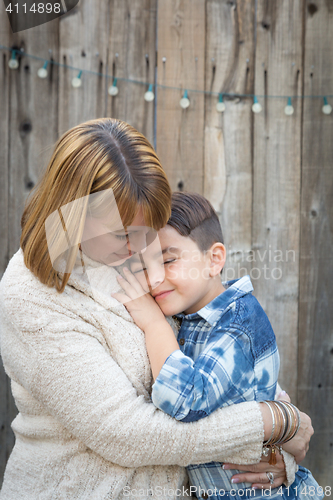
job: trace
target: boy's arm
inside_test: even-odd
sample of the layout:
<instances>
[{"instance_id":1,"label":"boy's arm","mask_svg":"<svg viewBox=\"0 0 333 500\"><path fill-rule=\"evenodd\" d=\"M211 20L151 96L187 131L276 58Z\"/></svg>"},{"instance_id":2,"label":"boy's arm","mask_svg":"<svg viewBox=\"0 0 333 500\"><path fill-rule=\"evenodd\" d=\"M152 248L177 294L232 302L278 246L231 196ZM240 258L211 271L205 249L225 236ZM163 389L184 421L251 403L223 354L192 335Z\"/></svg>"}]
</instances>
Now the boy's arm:
<instances>
[{"instance_id":1,"label":"boy's arm","mask_svg":"<svg viewBox=\"0 0 333 500\"><path fill-rule=\"evenodd\" d=\"M172 329L161 310L151 295L144 292L140 284L129 270L125 267L123 270L126 277L126 280L120 276L118 278L119 283L127 294L116 293L112 296L123 303L131 315L136 324L145 332L146 346L154 379L157 377L165 361L171 353L179 350L179 346Z\"/></svg>"},{"instance_id":2,"label":"boy's arm","mask_svg":"<svg viewBox=\"0 0 333 500\"><path fill-rule=\"evenodd\" d=\"M119 277L119 281L126 294L112 295L124 304L139 327L145 332L147 349L150 360L155 381L152 392L152 400L157 407L179 420L193 421L204 417L220 407L253 399L253 388L256 381L255 367L249 338L240 328L215 328L209 337L205 349L195 361L181 352L170 325L166 321L162 312L151 296L144 293L142 288L136 279L128 270L124 269L127 281ZM267 363L267 352L265 368L267 368L265 376L269 375L269 371L274 372L271 378L275 383L278 365L272 352L272 358ZM269 380L265 380L265 385L269 387Z\"/></svg>"},{"instance_id":3,"label":"boy's arm","mask_svg":"<svg viewBox=\"0 0 333 500\"><path fill-rule=\"evenodd\" d=\"M195 362L178 350L168 356L153 386L152 395L152 400L157 407L179 420L192 421L202 418L220 407L254 399L254 387L258 381L258 373L253 357L249 340L246 334L236 328L225 329L217 328L212 333L203 352L198 357ZM270 351L265 351L265 369L262 374L268 387L275 384L278 368L278 357L276 345Z\"/></svg>"}]
</instances>

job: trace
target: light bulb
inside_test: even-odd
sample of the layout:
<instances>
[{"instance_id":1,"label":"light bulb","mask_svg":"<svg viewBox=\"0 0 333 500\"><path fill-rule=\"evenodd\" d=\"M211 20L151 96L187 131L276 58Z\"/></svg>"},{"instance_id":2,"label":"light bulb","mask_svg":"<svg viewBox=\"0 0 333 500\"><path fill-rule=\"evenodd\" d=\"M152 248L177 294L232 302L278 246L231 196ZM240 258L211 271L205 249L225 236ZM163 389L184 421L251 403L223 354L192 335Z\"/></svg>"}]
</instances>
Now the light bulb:
<instances>
[{"instance_id":1,"label":"light bulb","mask_svg":"<svg viewBox=\"0 0 333 500\"><path fill-rule=\"evenodd\" d=\"M332 110L332 106L329 104L325 104L322 108L322 112L327 115L331 114Z\"/></svg>"},{"instance_id":2,"label":"light bulb","mask_svg":"<svg viewBox=\"0 0 333 500\"><path fill-rule=\"evenodd\" d=\"M8 63L9 68L12 69L17 69L19 67L19 63L17 59L15 58L11 58Z\"/></svg>"},{"instance_id":3,"label":"light bulb","mask_svg":"<svg viewBox=\"0 0 333 500\"><path fill-rule=\"evenodd\" d=\"M222 113L223 112L225 111L226 107L224 102L222 101L223 102L218 102L216 105L216 109L217 111Z\"/></svg>"},{"instance_id":4,"label":"light bulb","mask_svg":"<svg viewBox=\"0 0 333 500\"><path fill-rule=\"evenodd\" d=\"M294 109L293 106L288 104L284 109L285 114L289 116L293 114L294 113Z\"/></svg>"},{"instance_id":5,"label":"light bulb","mask_svg":"<svg viewBox=\"0 0 333 500\"><path fill-rule=\"evenodd\" d=\"M48 73L46 68L43 67L39 69L38 70L37 74L39 78L43 79L47 77Z\"/></svg>"},{"instance_id":6,"label":"light bulb","mask_svg":"<svg viewBox=\"0 0 333 500\"><path fill-rule=\"evenodd\" d=\"M154 100L154 93L150 90L148 90L144 95L144 97L145 101L149 102Z\"/></svg>"},{"instance_id":7,"label":"light bulb","mask_svg":"<svg viewBox=\"0 0 333 500\"><path fill-rule=\"evenodd\" d=\"M287 105L284 109L284 113L288 116L292 115L294 113L294 109L292 105L291 99L289 96Z\"/></svg>"},{"instance_id":8,"label":"light bulb","mask_svg":"<svg viewBox=\"0 0 333 500\"><path fill-rule=\"evenodd\" d=\"M259 104L258 100L256 96L254 96L252 108L252 111L255 113L260 113L262 111L262 107L260 103Z\"/></svg>"},{"instance_id":9,"label":"light bulb","mask_svg":"<svg viewBox=\"0 0 333 500\"><path fill-rule=\"evenodd\" d=\"M116 96L118 94L119 90L117 86L113 85L109 86L108 90L108 94L111 96Z\"/></svg>"},{"instance_id":10,"label":"light bulb","mask_svg":"<svg viewBox=\"0 0 333 500\"><path fill-rule=\"evenodd\" d=\"M252 111L255 113L260 113L262 111L262 107L260 103L258 102L257 102L252 105Z\"/></svg>"},{"instance_id":11,"label":"light bulb","mask_svg":"<svg viewBox=\"0 0 333 500\"><path fill-rule=\"evenodd\" d=\"M190 102L188 98L184 97L182 98L181 98L180 102L180 106L184 109L188 108L190 104Z\"/></svg>"},{"instance_id":12,"label":"light bulb","mask_svg":"<svg viewBox=\"0 0 333 500\"><path fill-rule=\"evenodd\" d=\"M74 88L78 88L81 87L82 83L82 82L81 78L77 77L74 77L72 80L72 85Z\"/></svg>"}]
</instances>

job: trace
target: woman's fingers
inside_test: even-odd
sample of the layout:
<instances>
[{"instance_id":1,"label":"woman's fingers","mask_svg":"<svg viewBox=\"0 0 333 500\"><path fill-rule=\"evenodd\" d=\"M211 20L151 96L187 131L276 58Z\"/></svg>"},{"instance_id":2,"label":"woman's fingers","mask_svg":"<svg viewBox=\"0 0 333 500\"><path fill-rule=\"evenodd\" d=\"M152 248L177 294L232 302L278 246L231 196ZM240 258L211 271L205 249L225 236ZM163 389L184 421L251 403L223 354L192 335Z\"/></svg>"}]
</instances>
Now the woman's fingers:
<instances>
[{"instance_id":1,"label":"woman's fingers","mask_svg":"<svg viewBox=\"0 0 333 500\"><path fill-rule=\"evenodd\" d=\"M124 305L129 302L133 300L126 295L121 293L113 293L110 295Z\"/></svg>"},{"instance_id":2,"label":"woman's fingers","mask_svg":"<svg viewBox=\"0 0 333 500\"><path fill-rule=\"evenodd\" d=\"M282 445L282 448L290 453L295 456L296 463L300 463L304 459L307 452L309 448L309 443L312 436L314 432L312 425L311 418L306 414L300 411L301 422L300 427L295 437L287 443Z\"/></svg>"},{"instance_id":3,"label":"woman's fingers","mask_svg":"<svg viewBox=\"0 0 333 500\"><path fill-rule=\"evenodd\" d=\"M274 488L282 485L286 478L285 472L266 471L268 472L247 472L236 474L232 476L232 483L251 483L252 487L261 488ZM273 479L273 483L270 482L269 476Z\"/></svg>"},{"instance_id":4,"label":"woman's fingers","mask_svg":"<svg viewBox=\"0 0 333 500\"><path fill-rule=\"evenodd\" d=\"M145 293L141 285L136 278L129 270L127 267L124 267L123 270L125 275L128 282L133 288L137 293L139 297Z\"/></svg>"},{"instance_id":5,"label":"woman's fingers","mask_svg":"<svg viewBox=\"0 0 333 500\"><path fill-rule=\"evenodd\" d=\"M263 473L261 474L260 474L258 479L254 478L252 482L252 488L263 489L276 488L282 486L286 478L284 474L284 476L277 476L274 472L273 475L273 482L271 483L267 474L268 473Z\"/></svg>"},{"instance_id":6,"label":"woman's fingers","mask_svg":"<svg viewBox=\"0 0 333 500\"><path fill-rule=\"evenodd\" d=\"M119 283L125 292L128 297L132 300L134 300L139 297L145 294L142 290L141 292L136 289L136 287L126 279L119 275L117 278ZM127 279L127 274L126 277Z\"/></svg>"},{"instance_id":7,"label":"woman's fingers","mask_svg":"<svg viewBox=\"0 0 333 500\"><path fill-rule=\"evenodd\" d=\"M237 483L244 482L252 483L252 487L263 488L277 487L282 485L286 478L285 466L282 455L277 450L276 457L277 461L275 465L271 465L268 463L269 457L262 457L262 459L259 463L251 465L237 464L226 463L223 465L224 469L236 469L243 472L236 474L231 478ZM273 474L274 481L272 485L269 480L269 474Z\"/></svg>"},{"instance_id":8,"label":"woman's fingers","mask_svg":"<svg viewBox=\"0 0 333 500\"><path fill-rule=\"evenodd\" d=\"M280 401L284 401L291 402L291 400L289 396L285 391L281 391L277 397L276 399Z\"/></svg>"}]
</instances>

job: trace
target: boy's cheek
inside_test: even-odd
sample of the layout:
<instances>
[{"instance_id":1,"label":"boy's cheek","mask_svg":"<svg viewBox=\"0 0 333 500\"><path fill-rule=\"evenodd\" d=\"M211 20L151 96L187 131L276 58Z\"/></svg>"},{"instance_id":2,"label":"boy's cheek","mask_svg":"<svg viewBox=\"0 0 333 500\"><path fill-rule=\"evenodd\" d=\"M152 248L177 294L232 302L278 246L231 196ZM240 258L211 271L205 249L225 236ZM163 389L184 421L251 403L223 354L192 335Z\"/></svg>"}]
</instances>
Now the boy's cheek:
<instances>
[{"instance_id":1,"label":"boy's cheek","mask_svg":"<svg viewBox=\"0 0 333 500\"><path fill-rule=\"evenodd\" d=\"M166 279L175 280L180 278L181 276L182 278L181 270L179 267L175 266L169 265L165 273L165 275Z\"/></svg>"}]
</instances>

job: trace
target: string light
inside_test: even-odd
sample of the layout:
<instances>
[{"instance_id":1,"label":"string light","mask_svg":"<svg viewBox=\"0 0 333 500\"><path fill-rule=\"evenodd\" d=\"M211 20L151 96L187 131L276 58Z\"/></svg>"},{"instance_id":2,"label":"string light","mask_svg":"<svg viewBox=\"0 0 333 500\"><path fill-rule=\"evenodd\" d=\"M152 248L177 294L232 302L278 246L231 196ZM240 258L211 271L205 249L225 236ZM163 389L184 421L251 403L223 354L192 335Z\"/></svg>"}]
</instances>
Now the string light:
<instances>
[{"instance_id":1,"label":"string light","mask_svg":"<svg viewBox=\"0 0 333 500\"><path fill-rule=\"evenodd\" d=\"M216 105L216 110L221 113L225 111L226 107L224 102L223 101L223 96L220 92L219 97L219 99L217 104Z\"/></svg>"},{"instance_id":2,"label":"string light","mask_svg":"<svg viewBox=\"0 0 333 500\"><path fill-rule=\"evenodd\" d=\"M153 85L150 84L149 87L148 91L144 94L144 97L145 101L150 102L154 100L155 96L152 89L153 89Z\"/></svg>"},{"instance_id":3,"label":"string light","mask_svg":"<svg viewBox=\"0 0 333 500\"><path fill-rule=\"evenodd\" d=\"M82 83L81 77L82 73L82 71L80 71L77 76L72 79L72 85L74 88L78 88L81 87Z\"/></svg>"},{"instance_id":4,"label":"string light","mask_svg":"<svg viewBox=\"0 0 333 500\"><path fill-rule=\"evenodd\" d=\"M332 110L332 107L328 102L326 97L324 97L323 100L324 100L324 104L322 108L322 112L327 115L331 114Z\"/></svg>"},{"instance_id":5,"label":"string light","mask_svg":"<svg viewBox=\"0 0 333 500\"><path fill-rule=\"evenodd\" d=\"M253 112L259 113L263 108L258 101L258 98L285 98L288 96L280 95L266 95L254 96L250 94L222 93L194 89L190 89L189 92L197 93L207 95L218 96L218 101L216 104L216 110L219 112L224 112L226 108L222 97L229 96L232 98L253 98L253 103L252 108ZM51 62L41 57L26 53L21 49L14 49L0 44L0 50L6 50L11 52L11 58L8 62L9 69L17 69L19 65L18 55L32 58L44 62L44 66L37 71L38 78L47 78L47 65ZM295 96L289 96L287 105L284 109L285 115L291 115L295 112L291 102L291 98L320 98L324 100L324 104L322 107L322 112L327 115L332 114L332 106L328 103L327 98L333 97L333 95L297 95ZM78 76L72 79L72 87L77 88L82 85L81 76L83 72L90 74L107 78L112 78L113 76L90 70L81 70L75 67L57 62L52 60L52 64L59 67L67 68L73 70L79 71ZM182 90L178 87L159 84L153 85L149 84L148 90L144 95L146 102L155 98L152 88L157 87L173 90ZM179 103L184 110L191 104L188 96L188 90L185 91ZM118 94L117 80L115 77L113 83L108 89L108 93L113 96ZM145 84L137 80L126 78L118 78L118 80L140 84ZM165 63L165 57L162 62Z\"/></svg>"},{"instance_id":6,"label":"string light","mask_svg":"<svg viewBox=\"0 0 333 500\"><path fill-rule=\"evenodd\" d=\"M253 99L252 111L255 113L260 113L262 111L262 107L260 103L259 103L257 98L255 95Z\"/></svg>"},{"instance_id":7,"label":"string light","mask_svg":"<svg viewBox=\"0 0 333 500\"><path fill-rule=\"evenodd\" d=\"M292 115L294 113L294 109L292 105L291 97L289 97L288 100L287 105L284 110L284 113L288 116Z\"/></svg>"},{"instance_id":8,"label":"string light","mask_svg":"<svg viewBox=\"0 0 333 500\"><path fill-rule=\"evenodd\" d=\"M119 90L117 86L117 78L114 78L113 83L108 89L108 94L111 96L116 96L118 94Z\"/></svg>"},{"instance_id":9,"label":"string light","mask_svg":"<svg viewBox=\"0 0 333 500\"><path fill-rule=\"evenodd\" d=\"M190 104L190 102L188 98L188 93L186 89L184 93L184 94L180 101L180 106L184 109L188 108Z\"/></svg>"},{"instance_id":10,"label":"string light","mask_svg":"<svg viewBox=\"0 0 333 500\"><path fill-rule=\"evenodd\" d=\"M47 77L48 74L47 69L48 61L46 61L43 66L42 68L38 69L38 70L37 74L39 78L43 79Z\"/></svg>"},{"instance_id":11,"label":"string light","mask_svg":"<svg viewBox=\"0 0 333 500\"><path fill-rule=\"evenodd\" d=\"M16 58L16 50L12 50L12 54L11 58L8 63L9 68L12 69L17 69L19 66L19 62Z\"/></svg>"}]
</instances>

